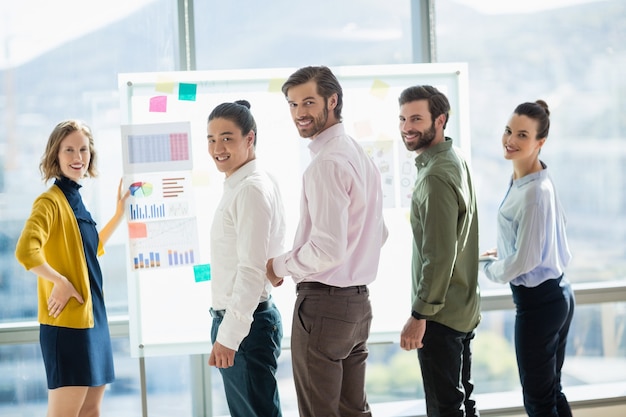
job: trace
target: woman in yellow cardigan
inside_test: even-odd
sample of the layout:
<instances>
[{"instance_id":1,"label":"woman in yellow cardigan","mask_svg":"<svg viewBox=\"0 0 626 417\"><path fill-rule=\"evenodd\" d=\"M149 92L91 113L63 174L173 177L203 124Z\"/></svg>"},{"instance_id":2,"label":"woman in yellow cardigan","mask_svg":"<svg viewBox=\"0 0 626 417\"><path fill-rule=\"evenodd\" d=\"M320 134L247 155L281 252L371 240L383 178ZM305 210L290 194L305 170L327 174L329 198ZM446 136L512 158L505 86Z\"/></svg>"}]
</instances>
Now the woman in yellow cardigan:
<instances>
[{"instance_id":1,"label":"woman in yellow cardigan","mask_svg":"<svg viewBox=\"0 0 626 417\"><path fill-rule=\"evenodd\" d=\"M106 384L114 380L113 356L102 289L102 274L97 257L104 253L103 247L123 218L125 201L130 192L122 193L122 181L119 187L115 214L98 234L94 220L82 202L79 181L83 178L96 176L96 156L93 137L89 127L77 120L67 120L58 124L51 133L40 166L44 181L54 179L54 184L36 199L16 246L16 258L25 268L38 276L38 319L40 323L40 343L48 382L48 417L74 417L98 416Z\"/></svg>"}]
</instances>

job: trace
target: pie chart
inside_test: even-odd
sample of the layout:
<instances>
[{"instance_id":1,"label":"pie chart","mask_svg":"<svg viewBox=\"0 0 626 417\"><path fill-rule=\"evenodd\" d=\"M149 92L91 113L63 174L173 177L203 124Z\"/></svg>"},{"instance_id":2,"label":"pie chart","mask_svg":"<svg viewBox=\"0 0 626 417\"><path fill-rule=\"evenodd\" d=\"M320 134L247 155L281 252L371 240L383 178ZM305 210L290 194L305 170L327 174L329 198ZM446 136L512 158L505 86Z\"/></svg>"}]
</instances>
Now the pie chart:
<instances>
[{"instance_id":1,"label":"pie chart","mask_svg":"<svg viewBox=\"0 0 626 417\"><path fill-rule=\"evenodd\" d=\"M147 197L151 195L153 191L153 184L146 182L135 182L130 185L129 189L132 196L136 198Z\"/></svg>"}]
</instances>

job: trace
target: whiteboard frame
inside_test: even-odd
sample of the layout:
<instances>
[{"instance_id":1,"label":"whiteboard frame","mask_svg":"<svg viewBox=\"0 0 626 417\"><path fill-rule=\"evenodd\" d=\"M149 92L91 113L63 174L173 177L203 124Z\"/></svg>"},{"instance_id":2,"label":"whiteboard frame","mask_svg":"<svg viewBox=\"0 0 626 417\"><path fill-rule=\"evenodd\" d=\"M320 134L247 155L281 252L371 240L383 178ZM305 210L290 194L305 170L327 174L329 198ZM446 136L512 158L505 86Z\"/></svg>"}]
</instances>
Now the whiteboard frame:
<instances>
[{"instance_id":1,"label":"whiteboard frame","mask_svg":"<svg viewBox=\"0 0 626 417\"><path fill-rule=\"evenodd\" d=\"M118 86L120 94L120 126L137 124L165 122L185 122L186 113L178 116L165 112L160 114L138 109L133 103L158 94L168 95L172 100L176 100L176 85L184 83L197 85L197 97L210 94L213 89L247 98L246 86L255 86L254 93L280 94L280 85L298 68L268 68L258 69L124 73L118 75ZM466 63L434 63L430 64L379 65L361 66L329 66L344 88L344 122L349 122L348 107L352 83L377 80L396 82L402 82L403 88L418 84L445 85L448 91L444 91L450 101L451 111L445 134L453 138L455 146L461 148L469 163L471 144L469 122L469 88L468 67ZM127 271L129 316L129 333L131 344L131 356L138 357L210 353L210 319L208 315L209 299L206 306L207 314L205 338L196 334L178 341L166 340L160 342L146 330L148 326L158 327L159 323L151 322L151 315L142 311L142 303L153 289L145 278L129 267ZM395 311L379 314L380 320L377 326L376 305L389 296L384 282L373 282L371 296L375 312L372 335L382 334L401 329L410 308L410 274L410 264L400 272L404 276L402 285L394 285L399 295L406 294L406 304L395 302ZM391 260L397 263L399 254L384 246L379 276ZM390 131L387 135L400 141L397 131L397 96L395 96L395 106L388 111L396 115L393 121L396 131ZM291 311L283 304L283 324L290 327ZM158 92L158 85L165 83L174 83L174 89L170 92ZM183 300L170 300L176 309L186 308ZM295 228L298 213L292 213L291 223ZM402 239L406 239L411 231L402 229ZM286 105L276 110L288 116ZM193 109L194 99L185 104ZM265 86L266 92L258 90L259 85ZM180 313L182 321L186 319L184 311ZM405 209L400 208L393 213L399 212L406 213ZM201 176L199 183L203 184L206 178ZM169 328L163 327L160 331L167 333ZM289 345L289 334L283 344ZM181 269L181 274L186 274L188 270ZM390 233L394 231L394 226L390 225ZM292 241L287 239L287 249ZM351 134L359 141L355 134L346 129ZM209 188L218 188L212 183ZM252 109L254 115L255 106L254 102ZM201 192L207 191L200 186ZM206 115L211 111L207 107ZM260 120L255 116L258 125Z\"/></svg>"}]
</instances>

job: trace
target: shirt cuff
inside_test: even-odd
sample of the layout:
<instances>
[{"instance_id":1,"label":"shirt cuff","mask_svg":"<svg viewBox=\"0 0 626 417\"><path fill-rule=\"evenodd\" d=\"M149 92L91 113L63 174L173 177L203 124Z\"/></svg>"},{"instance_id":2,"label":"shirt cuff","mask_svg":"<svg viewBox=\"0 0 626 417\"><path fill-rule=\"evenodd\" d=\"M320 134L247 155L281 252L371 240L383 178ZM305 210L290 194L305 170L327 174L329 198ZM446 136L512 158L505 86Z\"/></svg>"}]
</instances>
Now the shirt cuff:
<instances>
[{"instance_id":1,"label":"shirt cuff","mask_svg":"<svg viewBox=\"0 0 626 417\"><path fill-rule=\"evenodd\" d=\"M421 314L413 310L411 312L411 316L416 319L419 320L426 320L427 318L427 316Z\"/></svg>"},{"instance_id":2,"label":"shirt cuff","mask_svg":"<svg viewBox=\"0 0 626 417\"><path fill-rule=\"evenodd\" d=\"M272 264L274 270L274 274L279 277L284 277L289 275L286 265L286 260L288 253L285 253L274 258Z\"/></svg>"}]
</instances>

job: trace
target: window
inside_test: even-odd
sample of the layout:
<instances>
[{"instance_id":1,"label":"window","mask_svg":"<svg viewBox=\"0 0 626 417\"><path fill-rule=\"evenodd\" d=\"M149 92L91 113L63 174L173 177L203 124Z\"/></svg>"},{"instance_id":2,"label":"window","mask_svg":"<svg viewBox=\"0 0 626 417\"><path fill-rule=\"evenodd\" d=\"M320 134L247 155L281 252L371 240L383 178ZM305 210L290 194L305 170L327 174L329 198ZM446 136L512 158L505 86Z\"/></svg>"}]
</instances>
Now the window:
<instances>
[{"instance_id":1,"label":"window","mask_svg":"<svg viewBox=\"0 0 626 417\"><path fill-rule=\"evenodd\" d=\"M568 232L573 260L566 273L572 283L602 282L626 279L626 209L624 169L626 154L623 145L626 106L622 98L626 80L622 75L626 70L625 23L626 5L619 1L533 2L502 2L455 0L437 0L436 5L436 28L438 62L467 62L469 67L472 153L472 164L479 202L481 245L484 250L495 246L497 210L506 190L511 173L511 164L503 158L500 143L505 124L517 104L538 99L546 100L551 110L551 130L541 156L549 167L568 217ZM568 344L568 354L564 369L564 386L626 381L612 369L625 367L624 303L602 303L577 307ZM495 311L485 314L476 338L475 357L480 359L484 347L508 345L512 351L512 316L510 311ZM509 367L510 357L494 353L488 367ZM475 370L478 393L488 387L490 382L479 383L488 369L479 365ZM483 278L481 284L483 294L507 288ZM511 385L493 378L492 383L505 389Z\"/></svg>"},{"instance_id":2,"label":"window","mask_svg":"<svg viewBox=\"0 0 626 417\"><path fill-rule=\"evenodd\" d=\"M529 2L500 2L465 0L439 0L435 2L437 62L468 62L472 159L480 206L482 247L487 248L495 242L495 215L506 188L511 165L501 157L499 146L502 130L514 106L523 101L545 98L552 111L552 131L542 154L550 168L569 218L569 233L574 259L567 276L575 283L595 284L626 279L626 203L624 138L626 105L622 97L626 87L626 4L616 0ZM0 193L0 414L18 409L41 413L45 406L44 373L36 337L36 280L13 259L15 244L34 198L44 189L37 167L48 135L57 122L70 116L83 119L94 129L101 176L83 189L84 200L100 226L109 218L121 168L117 73L180 70L177 2L169 0L110 0L99 5L75 0L23 0L19 2L0 2ZM322 64L331 66L412 63L411 4L405 0L350 0L339 3L322 0L306 6L282 0L268 4L251 0L220 1L193 1L196 67L200 70L293 67ZM601 301L578 306L565 365L565 386L592 386L599 383L624 383L626 303ZM475 343L475 370L477 392L519 391L511 335L512 309L486 311ZM146 358L148 408L151 415L188 415L205 393L194 379L203 359L177 356ZM416 353L401 351L396 344L372 343L367 382L368 395L375 409L386 402L423 399ZM108 389L103 407L117 415L138 415L141 406L138 361L129 356L128 330L118 331L113 342L118 379ZM128 310L125 270L118 260L125 256L125 234L117 231L102 258L109 317L123 323ZM288 351L283 352L280 369L281 394L286 413L296 410ZM212 368L207 389L213 393L212 412L217 415L227 414L218 373ZM27 342L6 339L11 326L24 326ZM508 288L482 280L483 293L487 298ZM519 4L524 6L513 13L492 8ZM392 340L396 335L376 335L371 340ZM560 7L535 8L534 4L552 4Z\"/></svg>"}]
</instances>

